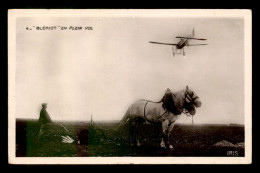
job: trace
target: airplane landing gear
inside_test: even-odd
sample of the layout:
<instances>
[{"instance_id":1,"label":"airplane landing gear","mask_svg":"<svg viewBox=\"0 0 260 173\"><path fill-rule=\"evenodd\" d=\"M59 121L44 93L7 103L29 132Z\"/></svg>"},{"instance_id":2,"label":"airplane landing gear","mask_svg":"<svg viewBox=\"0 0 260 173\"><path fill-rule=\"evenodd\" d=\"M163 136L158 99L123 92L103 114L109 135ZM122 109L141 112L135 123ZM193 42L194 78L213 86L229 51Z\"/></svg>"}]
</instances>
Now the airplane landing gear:
<instances>
[{"instance_id":1,"label":"airplane landing gear","mask_svg":"<svg viewBox=\"0 0 260 173\"><path fill-rule=\"evenodd\" d=\"M172 46L173 58L175 55L175 51L174 46Z\"/></svg>"}]
</instances>

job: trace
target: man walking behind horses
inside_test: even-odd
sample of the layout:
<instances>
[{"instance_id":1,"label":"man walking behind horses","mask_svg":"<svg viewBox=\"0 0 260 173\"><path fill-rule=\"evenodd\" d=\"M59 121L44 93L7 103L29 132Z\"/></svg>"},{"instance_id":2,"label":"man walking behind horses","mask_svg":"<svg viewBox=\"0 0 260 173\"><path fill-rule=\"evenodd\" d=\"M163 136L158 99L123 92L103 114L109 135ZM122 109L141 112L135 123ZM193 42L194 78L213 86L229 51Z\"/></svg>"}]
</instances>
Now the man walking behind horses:
<instances>
[{"instance_id":1,"label":"man walking behind horses","mask_svg":"<svg viewBox=\"0 0 260 173\"><path fill-rule=\"evenodd\" d=\"M48 123L52 123L58 125L61 129L66 131L66 133L70 133L69 132L62 124L58 123L52 121L46 109L47 109L47 103L43 103L42 106L42 108L40 112L39 122L40 124L40 128L38 136L39 138L44 134L44 130L42 129L46 128ZM63 139L62 143L71 143L75 140L71 139L68 135L66 136L61 136Z\"/></svg>"}]
</instances>

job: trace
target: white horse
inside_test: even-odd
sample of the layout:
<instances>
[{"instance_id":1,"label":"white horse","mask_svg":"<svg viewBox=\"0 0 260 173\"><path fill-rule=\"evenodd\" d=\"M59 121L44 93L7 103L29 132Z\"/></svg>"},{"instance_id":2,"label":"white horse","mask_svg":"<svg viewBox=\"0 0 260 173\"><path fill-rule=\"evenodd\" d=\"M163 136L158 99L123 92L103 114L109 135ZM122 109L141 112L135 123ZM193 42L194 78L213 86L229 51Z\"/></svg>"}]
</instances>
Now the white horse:
<instances>
[{"instance_id":1,"label":"white horse","mask_svg":"<svg viewBox=\"0 0 260 173\"><path fill-rule=\"evenodd\" d=\"M140 123L162 123L162 139L160 145L161 147L166 148L168 147L173 150L173 146L169 142L169 136L174 126L176 121L182 113L193 115L195 115L196 111L195 107L201 107L201 102L198 97L187 85L186 88L180 91L176 92L172 92L168 88L160 102L155 102L147 100L141 100L137 101L130 106L124 117L121 121L121 125L123 123L131 122L135 129L135 134L132 134L137 146L140 146L138 135L138 130Z\"/></svg>"}]
</instances>

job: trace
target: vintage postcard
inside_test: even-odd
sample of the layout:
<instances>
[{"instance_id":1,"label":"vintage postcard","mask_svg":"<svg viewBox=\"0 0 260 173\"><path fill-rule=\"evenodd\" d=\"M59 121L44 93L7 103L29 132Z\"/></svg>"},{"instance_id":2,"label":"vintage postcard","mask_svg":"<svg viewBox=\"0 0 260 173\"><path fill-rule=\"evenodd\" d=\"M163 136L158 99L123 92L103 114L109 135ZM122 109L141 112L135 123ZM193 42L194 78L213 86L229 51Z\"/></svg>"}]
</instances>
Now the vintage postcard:
<instances>
[{"instance_id":1,"label":"vintage postcard","mask_svg":"<svg viewBox=\"0 0 260 173\"><path fill-rule=\"evenodd\" d=\"M9 163L14 164L250 164L252 160L252 77L252 18L250 10L154 10L139 9L131 10L14 10L8 11L8 121L8 147Z\"/></svg>"}]
</instances>

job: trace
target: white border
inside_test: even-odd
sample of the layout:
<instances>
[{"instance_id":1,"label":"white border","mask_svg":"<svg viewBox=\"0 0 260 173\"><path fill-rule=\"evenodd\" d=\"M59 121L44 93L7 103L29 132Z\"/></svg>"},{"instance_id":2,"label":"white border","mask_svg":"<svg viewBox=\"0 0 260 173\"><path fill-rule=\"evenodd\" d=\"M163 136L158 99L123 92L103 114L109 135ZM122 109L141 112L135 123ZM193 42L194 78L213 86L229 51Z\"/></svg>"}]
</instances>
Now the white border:
<instances>
[{"instance_id":1,"label":"white border","mask_svg":"<svg viewBox=\"0 0 260 173\"><path fill-rule=\"evenodd\" d=\"M252 162L252 15L251 10L156 10L158 9L150 10L81 10L19 10L15 9L8 11L8 92L8 160L10 164L251 164ZM16 43L16 18L23 17L130 17L177 17L201 18L205 17L209 18L220 17L227 18L238 17L244 19L244 46L245 51L244 65L245 71L244 75L245 81L245 157L144 157L72 157L15 157L15 73Z\"/></svg>"}]
</instances>

